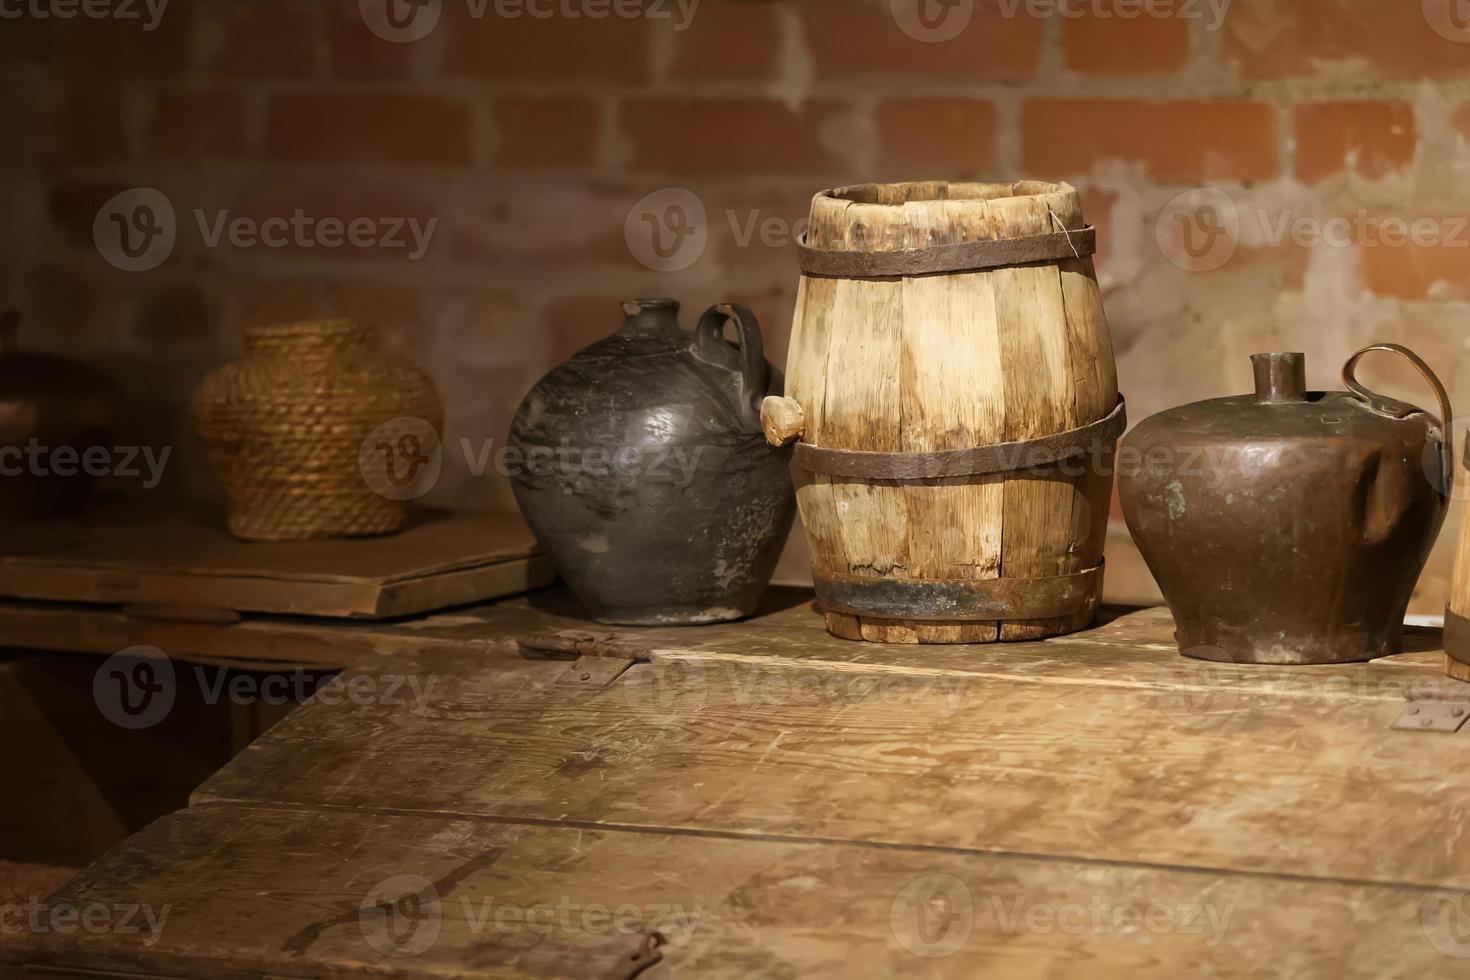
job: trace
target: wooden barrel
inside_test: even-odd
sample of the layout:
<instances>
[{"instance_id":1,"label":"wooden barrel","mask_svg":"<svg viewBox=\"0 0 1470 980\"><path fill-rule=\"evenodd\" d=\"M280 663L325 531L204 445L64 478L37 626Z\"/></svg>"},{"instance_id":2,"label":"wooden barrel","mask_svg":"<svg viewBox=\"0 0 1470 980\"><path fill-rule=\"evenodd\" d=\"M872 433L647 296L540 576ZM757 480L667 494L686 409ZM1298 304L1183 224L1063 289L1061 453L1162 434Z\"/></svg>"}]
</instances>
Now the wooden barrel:
<instances>
[{"instance_id":1,"label":"wooden barrel","mask_svg":"<svg viewBox=\"0 0 1470 980\"><path fill-rule=\"evenodd\" d=\"M1452 459L1452 465L1460 468L1454 480L1455 487L1466 500L1462 505L1456 556L1449 599L1446 610L1443 641L1446 652L1446 672L1450 677L1470 683L1470 497L1463 488L1470 486L1470 432L1465 432L1465 456L1460 459ZM1452 420L1445 423L1447 439L1452 435L1450 427L1456 423Z\"/></svg>"},{"instance_id":2,"label":"wooden barrel","mask_svg":"<svg viewBox=\"0 0 1470 980\"><path fill-rule=\"evenodd\" d=\"M1071 185L1024 181L1012 184L934 182L860 185L821 192L813 201L788 361L786 398L767 400L762 419L773 444L797 440L791 462L817 588L831 633L850 639L906 643L974 643L1042 638L1083 629L1093 623L1099 599L1114 450L1124 422L1112 348L1092 260L1093 236Z\"/></svg>"}]
</instances>

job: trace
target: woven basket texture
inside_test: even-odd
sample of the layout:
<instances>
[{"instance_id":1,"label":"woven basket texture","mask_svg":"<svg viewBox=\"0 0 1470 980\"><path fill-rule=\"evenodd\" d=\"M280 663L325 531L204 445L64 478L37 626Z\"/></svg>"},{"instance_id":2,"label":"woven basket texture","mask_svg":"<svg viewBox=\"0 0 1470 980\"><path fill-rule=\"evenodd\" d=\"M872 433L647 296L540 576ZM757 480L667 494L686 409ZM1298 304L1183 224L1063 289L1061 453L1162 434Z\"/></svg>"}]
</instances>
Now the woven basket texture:
<instances>
[{"instance_id":1,"label":"woven basket texture","mask_svg":"<svg viewBox=\"0 0 1470 980\"><path fill-rule=\"evenodd\" d=\"M195 430L205 443L215 472L226 492L229 531L240 539L276 541L382 534L399 530L407 517L408 502L382 494L369 485L360 462L367 438L388 421L406 418L422 420L438 435L442 432L442 407L432 379L406 359L383 351L374 328L349 320L316 320L256 327L245 330L246 356L209 374L195 394L191 408Z\"/></svg>"}]
</instances>

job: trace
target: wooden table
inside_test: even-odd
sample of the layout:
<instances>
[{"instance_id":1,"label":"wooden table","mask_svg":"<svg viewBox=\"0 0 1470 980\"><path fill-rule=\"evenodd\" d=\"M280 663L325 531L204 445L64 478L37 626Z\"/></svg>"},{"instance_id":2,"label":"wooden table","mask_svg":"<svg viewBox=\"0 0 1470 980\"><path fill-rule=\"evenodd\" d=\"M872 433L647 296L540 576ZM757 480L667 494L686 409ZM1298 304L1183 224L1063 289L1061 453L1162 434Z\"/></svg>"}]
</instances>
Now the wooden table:
<instances>
[{"instance_id":1,"label":"wooden table","mask_svg":"<svg viewBox=\"0 0 1470 980\"><path fill-rule=\"evenodd\" d=\"M555 594L507 601L476 613L474 643L443 638L466 623L425 628L422 645L367 656L203 785L186 808L129 839L50 900L51 907L113 910L143 905L163 928L45 930L4 954L12 962L126 975L250 977L748 977L933 975L958 977L1463 976L1470 966L1470 852L1470 735L1393 728L1467 695L1443 677L1437 632L1411 631L1409 654L1363 666L1279 669L1194 664L1174 654L1166 610L1130 611L1085 634L1030 644L917 649L852 643L827 637L805 593L774 590L762 615L746 623L693 629L615 630L579 621Z\"/></svg>"}]
</instances>

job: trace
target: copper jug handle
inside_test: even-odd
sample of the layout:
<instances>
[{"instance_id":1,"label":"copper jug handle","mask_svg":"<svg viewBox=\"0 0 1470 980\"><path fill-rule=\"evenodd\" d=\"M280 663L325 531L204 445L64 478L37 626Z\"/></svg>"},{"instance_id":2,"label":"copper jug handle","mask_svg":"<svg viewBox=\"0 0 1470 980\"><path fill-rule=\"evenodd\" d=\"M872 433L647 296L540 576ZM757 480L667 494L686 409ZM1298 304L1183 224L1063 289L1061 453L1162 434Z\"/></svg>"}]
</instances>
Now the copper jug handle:
<instances>
[{"instance_id":1,"label":"copper jug handle","mask_svg":"<svg viewBox=\"0 0 1470 980\"><path fill-rule=\"evenodd\" d=\"M1453 485L1456 462L1454 455L1453 413L1449 394L1431 367L1413 351L1401 345L1381 342L1364 348L1354 354L1344 365L1342 377L1349 390L1376 410L1390 414L1401 414L1392 401L1369 390L1358 381L1355 374L1357 365L1363 356L1373 351L1384 351L1396 354L1409 361L1431 386L1437 397L1441 413L1442 444L1441 461L1444 495L1448 496Z\"/></svg>"}]
</instances>

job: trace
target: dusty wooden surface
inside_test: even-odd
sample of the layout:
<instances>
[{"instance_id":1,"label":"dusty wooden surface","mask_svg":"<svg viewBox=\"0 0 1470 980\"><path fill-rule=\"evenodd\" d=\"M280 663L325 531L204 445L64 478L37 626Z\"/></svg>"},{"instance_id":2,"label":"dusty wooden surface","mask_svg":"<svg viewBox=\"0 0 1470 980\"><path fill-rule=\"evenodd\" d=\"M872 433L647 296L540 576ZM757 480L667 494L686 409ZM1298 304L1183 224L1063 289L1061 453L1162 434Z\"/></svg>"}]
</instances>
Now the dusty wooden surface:
<instances>
[{"instance_id":1,"label":"dusty wooden surface","mask_svg":"<svg viewBox=\"0 0 1470 980\"><path fill-rule=\"evenodd\" d=\"M58 937L53 947L73 965L197 976L206 962L217 976L331 977L396 971L421 976L624 978L649 933L658 933L660 959L642 977L935 977L1184 976L1449 976L1456 963L1427 940L1420 920L1424 906L1465 896L1408 886L1349 883L1047 860L1023 855L984 856L918 849L517 825L432 816L198 807L157 823L55 897L57 903L106 905L147 895L154 922L163 921L153 952L142 948L147 926L124 959L81 937ZM933 909L912 903L938 893L953 903Z\"/></svg>"},{"instance_id":2,"label":"dusty wooden surface","mask_svg":"<svg viewBox=\"0 0 1470 980\"><path fill-rule=\"evenodd\" d=\"M515 515L458 515L431 511L416 513L404 530L392 536L272 543L238 541L215 524L192 516L144 521L109 512L84 521L56 521L9 529L0 541L0 595L11 599L143 605L176 609L180 607L334 617L388 618L497 598L545 585L553 579L551 569L524 523Z\"/></svg>"},{"instance_id":3,"label":"dusty wooden surface","mask_svg":"<svg viewBox=\"0 0 1470 980\"><path fill-rule=\"evenodd\" d=\"M765 614L747 623L683 630L604 629L576 618L566 598L548 593L417 624L415 642L364 658L203 785L187 810L161 821L88 870L56 899L71 904L149 902L173 915L157 942L115 933L32 936L30 962L190 976L631 976L651 932L662 946L644 976L756 976L1421 976L1457 975L1470 959L1470 935L1456 929L1470 901L1470 735L1392 731L1408 700L1470 697L1442 677L1436 632L1411 630L1412 653L1367 665L1271 671L1185 662L1173 652L1166 611L1131 611L1088 633L1036 643L916 648L847 642L828 636L806 593L774 591ZM566 630L586 649L634 658L605 688L579 683ZM578 914L552 913L535 933L514 915L565 905ZM579 911L624 908L624 930Z\"/></svg>"},{"instance_id":4,"label":"dusty wooden surface","mask_svg":"<svg viewBox=\"0 0 1470 980\"><path fill-rule=\"evenodd\" d=\"M1098 628L1036 644L1026 643L913 650L900 645L854 643L827 634L808 589L770 588L756 616L743 622L690 629L609 627L587 621L574 599L555 590L405 619L377 622L254 615L232 624L174 622L130 615L119 609L0 601L0 646L110 654L133 645L153 646L178 659L263 669L290 666L340 668L366 654L513 651L517 635L565 628L626 637L653 660L757 658L772 664L801 664L842 670L959 671L968 674L1032 677L1041 682L1103 684L1153 684L1161 670L1172 685L1194 677L1201 687L1246 685L1269 691L1322 687L1317 668L1272 669L1221 667L1206 670L1177 656L1169 613L1161 608L1139 610L1103 609ZM1433 684L1420 669L1440 650L1438 630L1409 629L1406 655L1356 667L1364 678L1395 678ZM1327 686L1362 683L1350 672Z\"/></svg>"}]
</instances>

